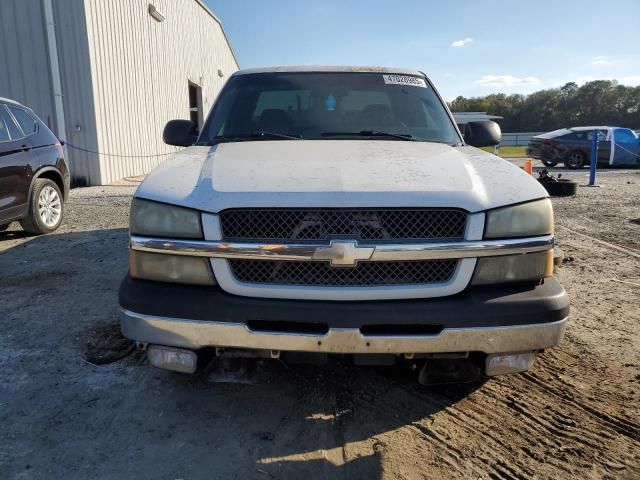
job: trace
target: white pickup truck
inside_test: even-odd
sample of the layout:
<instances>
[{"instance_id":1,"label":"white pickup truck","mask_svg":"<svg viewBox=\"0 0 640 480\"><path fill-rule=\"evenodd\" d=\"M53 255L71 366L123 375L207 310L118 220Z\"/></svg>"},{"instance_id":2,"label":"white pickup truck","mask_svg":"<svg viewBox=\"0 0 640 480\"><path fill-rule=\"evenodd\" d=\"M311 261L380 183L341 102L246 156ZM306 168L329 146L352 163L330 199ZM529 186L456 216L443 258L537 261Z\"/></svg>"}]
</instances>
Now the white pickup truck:
<instances>
[{"instance_id":1,"label":"white pickup truck","mask_svg":"<svg viewBox=\"0 0 640 480\"><path fill-rule=\"evenodd\" d=\"M120 288L122 333L146 349L151 365L193 374L205 357L230 355L279 358L286 362L309 354L350 356L358 363L420 363L426 366L435 358L460 358L487 376L525 371L540 351L560 344L570 310L567 295L553 274L553 211L545 189L529 175L507 162L476 147L499 143L499 127L493 122L470 123L462 135L431 81L422 72L400 69L345 67L290 67L240 71L233 75L222 90L200 132L189 120L173 120L164 128L165 143L186 147L151 173L135 192L131 212L130 268Z\"/></svg>"}]
</instances>

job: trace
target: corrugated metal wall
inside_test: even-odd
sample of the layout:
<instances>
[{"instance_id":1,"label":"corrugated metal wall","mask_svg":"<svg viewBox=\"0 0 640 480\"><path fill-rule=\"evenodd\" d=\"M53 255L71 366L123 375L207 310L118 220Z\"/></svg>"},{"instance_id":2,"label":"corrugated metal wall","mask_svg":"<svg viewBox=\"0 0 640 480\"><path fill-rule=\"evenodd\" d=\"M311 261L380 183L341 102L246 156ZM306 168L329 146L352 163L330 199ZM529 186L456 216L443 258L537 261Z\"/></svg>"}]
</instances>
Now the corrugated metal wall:
<instances>
[{"instance_id":1,"label":"corrugated metal wall","mask_svg":"<svg viewBox=\"0 0 640 480\"><path fill-rule=\"evenodd\" d=\"M47 50L46 31L41 0L0 0L0 97L7 97L31 107L38 116L51 127L55 127L54 123L55 119Z\"/></svg>"},{"instance_id":2,"label":"corrugated metal wall","mask_svg":"<svg viewBox=\"0 0 640 480\"><path fill-rule=\"evenodd\" d=\"M189 118L188 81L202 86L205 113L209 110L215 97L226 80L238 67L221 27L199 3L193 0L152 0L153 5L165 16L164 22L157 22L148 13L149 0L84 0L90 57L92 90L94 95L98 151L114 156L101 155L99 165L100 183L107 184L122 178L146 173L167 157L152 155L169 153L177 150L162 143L162 131L167 121L177 118ZM125 158L114 155L147 157L143 158ZM224 73L224 77L218 77L218 69Z\"/></svg>"},{"instance_id":3,"label":"corrugated metal wall","mask_svg":"<svg viewBox=\"0 0 640 480\"><path fill-rule=\"evenodd\" d=\"M201 86L205 115L224 83L238 66L220 24L198 0L53 0L53 5L62 87L68 147L67 152L75 185L108 184L123 178L146 173L167 158L166 154L178 150L162 143L162 131L167 121L176 118L189 118L189 81ZM57 133L46 31L42 0L0 0L0 96L12 98L30 107ZM150 2L165 16L164 22L157 22L147 13ZM101 153L84 152L70 146ZM218 77L218 69L224 73L224 77Z\"/></svg>"},{"instance_id":4,"label":"corrugated metal wall","mask_svg":"<svg viewBox=\"0 0 640 480\"><path fill-rule=\"evenodd\" d=\"M96 119L93 86L91 79L90 54L84 2L80 0L54 0L52 3L56 28L56 36L60 66L66 129L66 142L86 150L99 151L99 146L97 138ZM67 155L74 185L78 186L99 184L101 179L99 172L100 156L67 146Z\"/></svg>"}]
</instances>

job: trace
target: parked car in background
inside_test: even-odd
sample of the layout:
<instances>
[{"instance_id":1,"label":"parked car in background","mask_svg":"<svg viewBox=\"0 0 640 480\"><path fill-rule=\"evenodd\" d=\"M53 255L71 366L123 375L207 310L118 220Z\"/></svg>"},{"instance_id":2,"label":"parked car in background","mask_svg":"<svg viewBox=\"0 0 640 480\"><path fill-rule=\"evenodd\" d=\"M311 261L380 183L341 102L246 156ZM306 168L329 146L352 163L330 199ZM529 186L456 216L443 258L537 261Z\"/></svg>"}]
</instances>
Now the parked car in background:
<instances>
[{"instance_id":1,"label":"parked car in background","mask_svg":"<svg viewBox=\"0 0 640 480\"><path fill-rule=\"evenodd\" d=\"M578 169L590 164L593 138L594 131L598 130L598 152L597 161L599 166L620 165L640 165L640 141L636 133L630 129L617 127L599 126L580 127L566 128L531 137L526 152L528 156L541 160L546 167L553 167L560 163L571 169ZM615 144L612 152L612 142Z\"/></svg>"},{"instance_id":2,"label":"parked car in background","mask_svg":"<svg viewBox=\"0 0 640 480\"><path fill-rule=\"evenodd\" d=\"M539 352L561 343L570 307L565 291L553 274L553 211L546 191L533 177L511 163L475 147L496 145L500 140L500 127L494 122L469 122L462 136L445 104L426 75L413 70L355 67L284 67L235 72L221 92L203 128L198 133L194 121L174 119L163 131L166 144L187 147L148 175L133 197L130 221L130 268L120 288L122 334L138 342L154 366L191 373L211 358L268 357L294 363L312 354L348 356L360 364L408 363L421 368L420 383L430 383L432 374L451 375L456 369L438 369L437 357L488 376L525 371Z\"/></svg>"},{"instance_id":3,"label":"parked car in background","mask_svg":"<svg viewBox=\"0 0 640 480\"><path fill-rule=\"evenodd\" d=\"M29 233L38 234L50 233L58 228L62 222L64 211L64 203L68 195L70 183L69 169L64 158L61 143L43 122L28 108L12 100L0 98L0 230L4 230L12 221L19 221L23 229Z\"/></svg>"}]
</instances>

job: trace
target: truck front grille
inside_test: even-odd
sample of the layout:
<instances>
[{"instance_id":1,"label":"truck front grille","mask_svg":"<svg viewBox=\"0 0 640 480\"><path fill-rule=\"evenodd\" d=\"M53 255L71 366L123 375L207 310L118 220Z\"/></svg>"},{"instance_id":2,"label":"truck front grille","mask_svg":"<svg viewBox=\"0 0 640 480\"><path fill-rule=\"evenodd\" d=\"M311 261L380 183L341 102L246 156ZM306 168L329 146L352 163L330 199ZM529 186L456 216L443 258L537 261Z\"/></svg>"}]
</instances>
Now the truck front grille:
<instances>
[{"instance_id":1,"label":"truck front grille","mask_svg":"<svg viewBox=\"0 0 640 480\"><path fill-rule=\"evenodd\" d=\"M332 267L329 263L308 261L239 260L230 260L230 266L233 274L237 280L244 283L259 284L313 286L360 286L420 285L429 284L444 283L451 279L456 268L457 260L411 261L387 262L362 262L354 267Z\"/></svg>"},{"instance_id":2,"label":"truck front grille","mask_svg":"<svg viewBox=\"0 0 640 480\"><path fill-rule=\"evenodd\" d=\"M466 211L455 209L237 209L224 211L220 215L223 240L238 242L267 242L278 243L316 241L325 241L333 237L348 237L363 241L390 242L412 242L463 239L467 217Z\"/></svg>"}]
</instances>

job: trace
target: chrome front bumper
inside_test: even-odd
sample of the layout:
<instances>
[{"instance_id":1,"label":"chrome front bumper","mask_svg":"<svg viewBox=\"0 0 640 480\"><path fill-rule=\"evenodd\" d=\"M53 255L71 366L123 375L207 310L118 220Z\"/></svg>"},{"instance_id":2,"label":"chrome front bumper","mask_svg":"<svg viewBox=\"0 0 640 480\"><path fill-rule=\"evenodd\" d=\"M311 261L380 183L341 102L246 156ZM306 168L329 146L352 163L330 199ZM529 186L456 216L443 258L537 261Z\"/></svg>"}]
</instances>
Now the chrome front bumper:
<instances>
[{"instance_id":1,"label":"chrome front bumper","mask_svg":"<svg viewBox=\"0 0 640 480\"><path fill-rule=\"evenodd\" d=\"M138 342L191 349L207 347L217 347L346 354L392 354L474 352L495 353L533 351L558 346L564 335L567 319L548 323L512 326L461 328L446 328L436 335L387 336L373 335L363 335L358 328L330 328L326 334L296 334L277 332L252 331L246 324L181 319L139 314L121 309L121 328L125 336Z\"/></svg>"}]
</instances>

